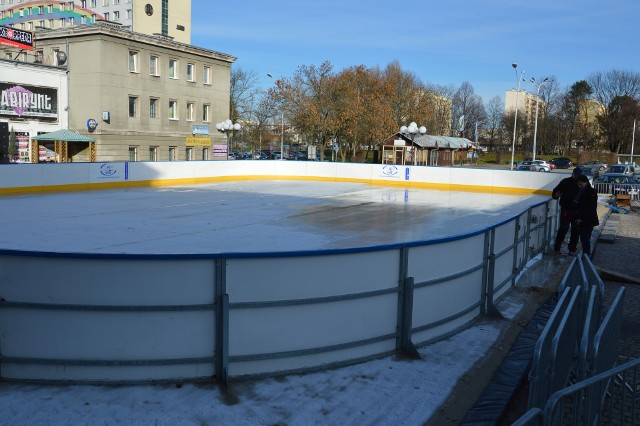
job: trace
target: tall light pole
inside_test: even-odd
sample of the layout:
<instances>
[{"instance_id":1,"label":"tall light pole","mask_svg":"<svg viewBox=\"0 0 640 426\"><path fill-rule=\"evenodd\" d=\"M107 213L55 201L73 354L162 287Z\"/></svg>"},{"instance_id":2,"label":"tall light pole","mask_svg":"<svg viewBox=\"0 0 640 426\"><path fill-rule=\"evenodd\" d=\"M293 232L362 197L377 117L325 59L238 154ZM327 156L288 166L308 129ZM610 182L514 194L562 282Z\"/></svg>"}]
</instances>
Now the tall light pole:
<instances>
[{"instance_id":1,"label":"tall light pole","mask_svg":"<svg viewBox=\"0 0 640 426\"><path fill-rule=\"evenodd\" d=\"M280 156L280 160L284 160L284 112L281 108L281 145ZM266 73L269 78L273 79L273 75L270 73Z\"/></svg>"},{"instance_id":2,"label":"tall light pole","mask_svg":"<svg viewBox=\"0 0 640 426\"><path fill-rule=\"evenodd\" d=\"M516 81L517 85L516 92L516 101L515 106L514 123L513 136L512 147L511 170L514 170L515 151L516 129L517 125L518 105L518 99L520 87L520 83L521 79L518 73L517 67L517 63L512 63L512 67L514 68L516 75ZM522 70L520 75L524 75L526 71Z\"/></svg>"},{"instance_id":3,"label":"tall light pole","mask_svg":"<svg viewBox=\"0 0 640 426\"><path fill-rule=\"evenodd\" d=\"M233 131L237 131L241 129L241 125L238 123L233 123L231 119L228 119L224 121L216 124L216 129L220 132L226 134L227 144L227 160L229 159L230 149L230 140L229 133L232 133Z\"/></svg>"},{"instance_id":4,"label":"tall light pole","mask_svg":"<svg viewBox=\"0 0 640 426\"><path fill-rule=\"evenodd\" d=\"M535 160L536 158L537 132L538 118L538 114L539 94L541 86L549 80L546 78L541 82L537 84L535 77L532 77L530 81L536 86L536 99L535 122L534 127L533 148L533 152L532 159Z\"/></svg>"}]
</instances>

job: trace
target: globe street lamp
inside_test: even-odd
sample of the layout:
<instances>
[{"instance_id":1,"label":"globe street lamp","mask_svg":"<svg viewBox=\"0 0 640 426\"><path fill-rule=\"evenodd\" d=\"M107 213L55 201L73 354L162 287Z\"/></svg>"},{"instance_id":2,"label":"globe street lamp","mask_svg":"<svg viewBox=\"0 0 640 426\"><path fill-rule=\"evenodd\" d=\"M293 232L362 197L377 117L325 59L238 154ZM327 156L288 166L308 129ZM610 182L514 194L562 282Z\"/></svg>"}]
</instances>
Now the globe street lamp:
<instances>
[{"instance_id":1,"label":"globe street lamp","mask_svg":"<svg viewBox=\"0 0 640 426\"><path fill-rule=\"evenodd\" d=\"M514 170L515 151L516 129L517 125L518 105L518 99L520 88L520 83L521 79L518 74L517 63L512 63L512 67L514 68L516 75L516 81L517 85L516 92L516 99L515 106L514 123L513 136L512 147L511 170ZM526 71L522 70L520 75L524 75Z\"/></svg>"},{"instance_id":2,"label":"globe street lamp","mask_svg":"<svg viewBox=\"0 0 640 426\"><path fill-rule=\"evenodd\" d=\"M537 84L535 77L532 77L530 81L536 86L536 100L535 121L534 126L533 149L533 154L532 159L535 160L536 158L536 152L537 134L538 114L539 94L541 86L550 79L546 78L541 82Z\"/></svg>"},{"instance_id":3,"label":"globe street lamp","mask_svg":"<svg viewBox=\"0 0 640 426\"><path fill-rule=\"evenodd\" d=\"M284 160L284 111L281 111L281 145L280 156L280 160ZM273 79L273 75L271 73L267 73L267 76L272 79Z\"/></svg>"},{"instance_id":4,"label":"globe street lamp","mask_svg":"<svg viewBox=\"0 0 640 426\"><path fill-rule=\"evenodd\" d=\"M400 132L407 137L413 142L414 138L419 134L425 134L427 130L425 126L418 126L415 122L411 122L408 127L406 126L400 126ZM413 158L414 156L414 165L416 156L414 152ZM403 163L404 165L404 158Z\"/></svg>"},{"instance_id":5,"label":"globe street lamp","mask_svg":"<svg viewBox=\"0 0 640 426\"><path fill-rule=\"evenodd\" d=\"M228 119L224 121L216 124L216 129L220 132L226 134L227 144L227 160L229 159L230 151L230 138L229 133L240 130L242 126L238 123L233 123L231 119Z\"/></svg>"}]
</instances>

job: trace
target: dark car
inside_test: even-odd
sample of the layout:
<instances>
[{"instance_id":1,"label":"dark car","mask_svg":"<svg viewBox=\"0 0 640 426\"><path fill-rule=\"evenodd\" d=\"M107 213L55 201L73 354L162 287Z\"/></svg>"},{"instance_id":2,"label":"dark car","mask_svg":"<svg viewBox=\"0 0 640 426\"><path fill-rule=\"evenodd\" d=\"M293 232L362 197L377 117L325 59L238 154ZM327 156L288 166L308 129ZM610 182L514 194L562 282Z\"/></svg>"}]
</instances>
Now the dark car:
<instances>
[{"instance_id":1,"label":"dark car","mask_svg":"<svg viewBox=\"0 0 640 426\"><path fill-rule=\"evenodd\" d=\"M576 169L579 169L583 175L588 176L586 177L590 180L588 181L593 184L593 180L599 177L600 175L600 170L598 166L596 165L588 165L584 164L582 165L576 166Z\"/></svg>"},{"instance_id":2,"label":"dark car","mask_svg":"<svg viewBox=\"0 0 640 426\"><path fill-rule=\"evenodd\" d=\"M553 163L557 169L566 169L570 168L573 164L571 160L571 159L564 157L559 157L551 160L551 163Z\"/></svg>"}]
</instances>

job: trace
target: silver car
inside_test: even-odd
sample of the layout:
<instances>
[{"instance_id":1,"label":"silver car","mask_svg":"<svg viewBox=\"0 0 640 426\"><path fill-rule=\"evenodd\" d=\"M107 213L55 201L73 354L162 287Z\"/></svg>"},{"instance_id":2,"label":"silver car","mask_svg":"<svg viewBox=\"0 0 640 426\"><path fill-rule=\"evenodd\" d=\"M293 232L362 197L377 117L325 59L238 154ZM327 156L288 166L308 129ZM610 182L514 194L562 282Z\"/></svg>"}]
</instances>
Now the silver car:
<instances>
[{"instance_id":1,"label":"silver car","mask_svg":"<svg viewBox=\"0 0 640 426\"><path fill-rule=\"evenodd\" d=\"M524 161L518 164L517 170L522 170L542 172L551 172L551 166L546 161L542 160L534 160L532 161Z\"/></svg>"}]
</instances>

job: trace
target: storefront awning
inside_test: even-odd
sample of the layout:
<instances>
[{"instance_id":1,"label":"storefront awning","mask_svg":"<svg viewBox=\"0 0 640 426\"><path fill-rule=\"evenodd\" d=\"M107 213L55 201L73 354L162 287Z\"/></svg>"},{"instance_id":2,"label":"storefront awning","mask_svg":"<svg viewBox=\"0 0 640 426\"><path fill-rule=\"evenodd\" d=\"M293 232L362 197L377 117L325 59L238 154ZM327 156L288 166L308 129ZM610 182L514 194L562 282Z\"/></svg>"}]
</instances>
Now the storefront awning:
<instances>
[{"instance_id":1,"label":"storefront awning","mask_svg":"<svg viewBox=\"0 0 640 426\"><path fill-rule=\"evenodd\" d=\"M80 134L66 129L63 129L52 132L39 135L31 138L32 140L41 141L51 141L74 142L96 142L96 139L86 136Z\"/></svg>"}]
</instances>

